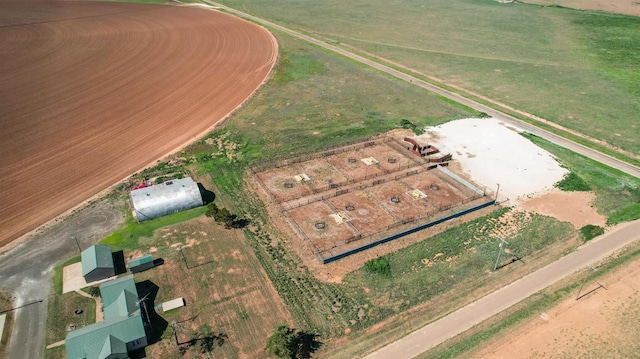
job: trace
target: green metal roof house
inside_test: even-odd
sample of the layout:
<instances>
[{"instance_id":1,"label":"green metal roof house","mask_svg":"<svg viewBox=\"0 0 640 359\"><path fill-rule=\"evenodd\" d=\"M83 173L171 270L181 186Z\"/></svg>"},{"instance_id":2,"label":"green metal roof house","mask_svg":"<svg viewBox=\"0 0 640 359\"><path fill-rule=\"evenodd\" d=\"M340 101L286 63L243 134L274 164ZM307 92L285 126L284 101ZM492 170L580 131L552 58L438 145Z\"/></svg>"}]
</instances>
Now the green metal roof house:
<instances>
[{"instance_id":1,"label":"green metal roof house","mask_svg":"<svg viewBox=\"0 0 640 359\"><path fill-rule=\"evenodd\" d=\"M87 283L100 280L111 277L115 275L115 269L112 252L109 245L92 245L81 253L81 258L82 274Z\"/></svg>"},{"instance_id":2,"label":"green metal roof house","mask_svg":"<svg viewBox=\"0 0 640 359\"><path fill-rule=\"evenodd\" d=\"M147 338L139 304L138 295L132 275L104 283L99 287L104 307L104 321L83 327L68 333L65 342L66 350L68 359L126 359L130 352L143 347L147 345Z\"/></svg>"}]
</instances>

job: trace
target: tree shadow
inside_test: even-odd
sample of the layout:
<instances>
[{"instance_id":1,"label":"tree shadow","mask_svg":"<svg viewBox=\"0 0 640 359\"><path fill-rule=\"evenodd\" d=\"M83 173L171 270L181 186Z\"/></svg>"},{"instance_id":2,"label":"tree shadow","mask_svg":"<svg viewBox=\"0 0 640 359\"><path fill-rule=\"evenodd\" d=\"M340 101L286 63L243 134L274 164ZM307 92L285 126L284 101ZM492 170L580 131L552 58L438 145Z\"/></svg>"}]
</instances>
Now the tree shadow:
<instances>
[{"instance_id":1,"label":"tree shadow","mask_svg":"<svg viewBox=\"0 0 640 359\"><path fill-rule=\"evenodd\" d=\"M299 359L307 359L311 358L311 355L315 352L321 347L323 343L318 340L319 336L318 334L311 333L303 331L298 331L295 336L293 341L294 343L296 355L295 357Z\"/></svg>"},{"instance_id":2,"label":"tree shadow","mask_svg":"<svg viewBox=\"0 0 640 359\"><path fill-rule=\"evenodd\" d=\"M206 205L214 201L216 196L215 193L205 188L201 183L197 183L198 188L199 188L202 199L203 199L204 205Z\"/></svg>"},{"instance_id":3,"label":"tree shadow","mask_svg":"<svg viewBox=\"0 0 640 359\"><path fill-rule=\"evenodd\" d=\"M244 218L239 218L241 219L234 219L230 227L236 229L240 229L244 228L250 224L250 222L249 220Z\"/></svg>"}]
</instances>

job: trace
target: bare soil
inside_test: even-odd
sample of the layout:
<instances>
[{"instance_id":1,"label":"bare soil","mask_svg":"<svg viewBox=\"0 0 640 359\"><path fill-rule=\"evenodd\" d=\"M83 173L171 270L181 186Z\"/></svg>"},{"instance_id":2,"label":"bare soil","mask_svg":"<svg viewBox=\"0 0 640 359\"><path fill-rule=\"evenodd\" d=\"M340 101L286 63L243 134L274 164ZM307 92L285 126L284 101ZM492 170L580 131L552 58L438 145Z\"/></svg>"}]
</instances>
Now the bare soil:
<instances>
[{"instance_id":1,"label":"bare soil","mask_svg":"<svg viewBox=\"0 0 640 359\"><path fill-rule=\"evenodd\" d=\"M605 227L606 223L606 217L598 213L591 203L595 199L595 195L591 192L565 192L555 189L545 194L522 203L521 208L527 211L534 212L550 216L562 221L570 222L577 230L589 224Z\"/></svg>"},{"instance_id":2,"label":"bare soil","mask_svg":"<svg viewBox=\"0 0 640 359\"><path fill-rule=\"evenodd\" d=\"M593 10L635 16L640 16L640 2L636 0L609 0L605 1L601 0L526 0L521 2L543 5L560 5L566 7L584 10Z\"/></svg>"},{"instance_id":3,"label":"bare soil","mask_svg":"<svg viewBox=\"0 0 640 359\"><path fill-rule=\"evenodd\" d=\"M586 281L583 292L595 291L577 300L573 296L528 321L522 325L494 339L475 354L473 358L587 358L628 358L637 356L640 347L637 341L637 334L640 329L640 283L637 279L640 274L640 261L637 260L596 281ZM606 288L598 288L601 283Z\"/></svg>"},{"instance_id":4,"label":"bare soil","mask_svg":"<svg viewBox=\"0 0 640 359\"><path fill-rule=\"evenodd\" d=\"M266 79L277 58L277 44L273 36L264 28L221 12L189 7L118 3L80 2L0 2L0 153L3 162L0 171L0 247L67 211L145 166L197 139L244 102Z\"/></svg>"}]
</instances>

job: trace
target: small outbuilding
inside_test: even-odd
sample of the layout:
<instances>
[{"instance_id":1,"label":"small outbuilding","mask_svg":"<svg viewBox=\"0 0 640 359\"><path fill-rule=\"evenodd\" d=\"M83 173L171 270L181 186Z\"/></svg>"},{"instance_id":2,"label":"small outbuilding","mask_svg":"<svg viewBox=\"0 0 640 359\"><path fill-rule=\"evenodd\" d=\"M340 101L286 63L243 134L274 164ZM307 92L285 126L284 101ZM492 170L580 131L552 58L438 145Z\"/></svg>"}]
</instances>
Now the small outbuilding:
<instances>
[{"instance_id":1,"label":"small outbuilding","mask_svg":"<svg viewBox=\"0 0 640 359\"><path fill-rule=\"evenodd\" d=\"M82 274L86 282L88 283L104 279L115 276L115 269L111 247L108 245L92 245L81 253L81 260Z\"/></svg>"},{"instance_id":2,"label":"small outbuilding","mask_svg":"<svg viewBox=\"0 0 640 359\"><path fill-rule=\"evenodd\" d=\"M179 212L204 205L199 186L191 177L180 179L175 179L167 181L161 184L135 189L130 192L130 199L133 210L134 217L140 222Z\"/></svg>"},{"instance_id":3,"label":"small outbuilding","mask_svg":"<svg viewBox=\"0 0 640 359\"><path fill-rule=\"evenodd\" d=\"M141 272L154 267L154 261L152 255L149 254L144 256L129 260L127 263L127 267L129 268L132 273L136 273Z\"/></svg>"}]
</instances>

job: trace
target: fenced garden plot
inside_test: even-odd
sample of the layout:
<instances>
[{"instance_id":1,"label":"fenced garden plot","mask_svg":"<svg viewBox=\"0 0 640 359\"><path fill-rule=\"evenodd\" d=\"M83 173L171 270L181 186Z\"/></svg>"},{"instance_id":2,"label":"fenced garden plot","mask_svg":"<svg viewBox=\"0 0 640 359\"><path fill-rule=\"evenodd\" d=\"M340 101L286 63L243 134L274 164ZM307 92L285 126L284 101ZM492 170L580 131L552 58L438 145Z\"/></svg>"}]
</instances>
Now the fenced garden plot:
<instances>
[{"instance_id":1,"label":"fenced garden plot","mask_svg":"<svg viewBox=\"0 0 640 359\"><path fill-rule=\"evenodd\" d=\"M273 162L277 167L267 169L264 165L255 167L250 171L260 185L280 208L296 232L311 246L313 251L322 261L361 246L368 246L375 241L424 222L446 216L445 211L453 210L460 211L486 201L483 191L447 170L436 170L427 160L416 156L397 139L384 137L314 154Z\"/></svg>"}]
</instances>

